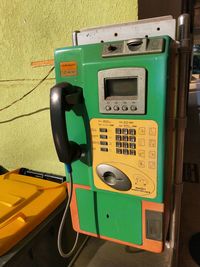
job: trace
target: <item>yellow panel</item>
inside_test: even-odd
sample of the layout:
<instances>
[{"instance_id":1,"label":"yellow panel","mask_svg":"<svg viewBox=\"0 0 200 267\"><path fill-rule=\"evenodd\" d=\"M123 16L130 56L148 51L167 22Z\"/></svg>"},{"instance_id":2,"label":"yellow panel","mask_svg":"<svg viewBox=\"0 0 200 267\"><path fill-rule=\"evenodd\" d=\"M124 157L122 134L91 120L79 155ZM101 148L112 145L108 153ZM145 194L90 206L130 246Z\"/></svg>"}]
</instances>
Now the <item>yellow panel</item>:
<instances>
[{"instance_id":1,"label":"yellow panel","mask_svg":"<svg viewBox=\"0 0 200 267\"><path fill-rule=\"evenodd\" d=\"M52 212L56 209L58 205L62 203L66 196L66 189L64 185L59 185L56 183L32 177L19 175L19 174L10 172L0 176L0 246L0 257L30 232L38 225Z\"/></svg>"},{"instance_id":2,"label":"yellow panel","mask_svg":"<svg viewBox=\"0 0 200 267\"><path fill-rule=\"evenodd\" d=\"M149 198L155 198L157 194L157 150L158 130L158 126L156 122L151 120L131 120L99 119L94 119L90 120L93 153L93 167L94 183L97 188L127 194ZM119 169L128 176L132 184L131 190L126 191L119 191L114 189L103 182L98 176L96 172L96 167L102 163L111 165ZM106 146L101 142L107 142ZM116 131L120 132L122 133L116 133ZM104 132L101 132L101 128ZM101 151L106 150L108 151Z\"/></svg>"}]
</instances>

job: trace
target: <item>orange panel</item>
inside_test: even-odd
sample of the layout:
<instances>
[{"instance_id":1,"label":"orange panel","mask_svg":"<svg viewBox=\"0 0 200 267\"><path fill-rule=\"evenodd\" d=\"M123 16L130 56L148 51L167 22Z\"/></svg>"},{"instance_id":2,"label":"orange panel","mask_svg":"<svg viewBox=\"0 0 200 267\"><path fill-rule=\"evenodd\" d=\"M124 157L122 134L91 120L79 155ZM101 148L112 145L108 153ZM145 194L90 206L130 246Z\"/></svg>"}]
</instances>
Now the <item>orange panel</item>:
<instances>
[{"instance_id":1,"label":"orange panel","mask_svg":"<svg viewBox=\"0 0 200 267\"><path fill-rule=\"evenodd\" d=\"M71 214L73 227L75 231L88 235L106 240L125 245L138 248L157 253L159 253L163 251L164 246L163 242L154 240L147 239L146 236L146 218L145 211L148 210L162 212L163 214L164 210L164 204L145 201L142 201L142 218L143 224L142 228L143 234L142 232L143 240L143 245L139 246L132 243L126 242L119 240L100 235L84 231L80 229L79 219L77 206L76 197L76 190L73 190L72 200L71 205ZM74 185L74 189L79 188L81 188L87 190L91 190L90 186L76 185L78 184ZM69 185L68 187L68 192L69 190Z\"/></svg>"}]
</instances>

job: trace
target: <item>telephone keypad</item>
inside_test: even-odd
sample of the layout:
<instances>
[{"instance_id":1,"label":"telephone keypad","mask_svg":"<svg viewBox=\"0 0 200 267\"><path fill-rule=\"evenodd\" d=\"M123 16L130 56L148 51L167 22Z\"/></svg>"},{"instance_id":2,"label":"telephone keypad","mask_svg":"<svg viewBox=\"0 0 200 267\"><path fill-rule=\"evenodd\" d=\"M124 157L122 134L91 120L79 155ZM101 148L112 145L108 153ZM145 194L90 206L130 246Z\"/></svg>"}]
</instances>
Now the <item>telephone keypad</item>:
<instances>
[{"instance_id":1,"label":"telephone keypad","mask_svg":"<svg viewBox=\"0 0 200 267\"><path fill-rule=\"evenodd\" d=\"M138 153L136 147L136 129L134 128L126 129L128 128L116 128L114 129L115 139L115 152L118 154L134 156L136 156L136 153L141 159L141 157L146 158L146 156L141 155L141 151L140 149ZM99 129L100 145L100 151L105 152L111 151L109 149L109 142L110 137L108 129L104 127L100 127ZM146 128L141 126L138 130L138 134L144 136L144 138L139 138L138 141L139 149L141 148L140 147L145 145L145 140ZM156 158L156 154L154 150L152 150L148 153L149 159L154 159ZM151 138L148 142L150 148L154 148L156 145L156 141ZM151 134L153 137L152 131L153 133L156 131L154 127L147 131L148 132L150 136L150 130L151 130ZM152 162L147 165L151 169L155 168ZM106 133L107 134L102 134L102 133ZM100 140L103 139L105 140Z\"/></svg>"},{"instance_id":2,"label":"telephone keypad","mask_svg":"<svg viewBox=\"0 0 200 267\"><path fill-rule=\"evenodd\" d=\"M116 144L115 142L116 148L116 153L118 154L131 155L135 156L136 154L136 133L136 129L133 128L129 129L125 128L116 128L115 130L115 134ZM123 147L123 150L119 150L120 147Z\"/></svg>"}]
</instances>

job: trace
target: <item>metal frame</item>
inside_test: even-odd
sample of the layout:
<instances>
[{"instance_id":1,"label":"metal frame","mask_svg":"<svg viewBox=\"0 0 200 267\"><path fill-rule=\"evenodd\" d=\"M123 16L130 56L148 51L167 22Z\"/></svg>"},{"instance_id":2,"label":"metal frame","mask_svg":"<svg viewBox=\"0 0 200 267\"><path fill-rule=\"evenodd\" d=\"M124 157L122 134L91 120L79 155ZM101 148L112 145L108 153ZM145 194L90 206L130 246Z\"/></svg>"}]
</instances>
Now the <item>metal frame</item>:
<instances>
[{"instance_id":1,"label":"metal frame","mask_svg":"<svg viewBox=\"0 0 200 267\"><path fill-rule=\"evenodd\" d=\"M189 14L183 14L178 18L177 33L177 38L180 44L178 53L179 55L178 82L178 100L176 126L177 127L176 146L176 156L175 161L176 163L175 168L174 191L174 208L172 217L171 221L170 240L171 247L175 250L174 251L172 262L173 267L178 267L179 247L180 218L181 214L181 204L182 200L183 184L182 178L183 174L183 166L184 146L185 130L186 126L187 114L187 104L189 88L190 72L192 48L191 42L190 29L190 18Z\"/></svg>"},{"instance_id":2,"label":"metal frame","mask_svg":"<svg viewBox=\"0 0 200 267\"><path fill-rule=\"evenodd\" d=\"M139 21L127 23L111 25L85 29L78 31L73 32L72 39L74 46L78 45L82 45L102 42L117 41L122 40L126 40L134 38L144 38L148 37L168 35L175 40L176 36L176 20L171 17L173 16L165 16L149 19L139 20Z\"/></svg>"}]
</instances>

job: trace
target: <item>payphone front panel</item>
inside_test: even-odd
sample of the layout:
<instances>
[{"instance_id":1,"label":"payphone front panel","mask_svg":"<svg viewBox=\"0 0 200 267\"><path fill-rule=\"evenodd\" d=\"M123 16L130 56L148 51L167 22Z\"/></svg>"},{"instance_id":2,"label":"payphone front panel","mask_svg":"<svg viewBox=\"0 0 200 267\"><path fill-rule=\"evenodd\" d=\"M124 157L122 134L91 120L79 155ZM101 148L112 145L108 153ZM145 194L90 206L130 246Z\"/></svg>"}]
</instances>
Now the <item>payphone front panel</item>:
<instances>
[{"instance_id":1,"label":"payphone front panel","mask_svg":"<svg viewBox=\"0 0 200 267\"><path fill-rule=\"evenodd\" d=\"M69 140L82 146L82 153L80 158L72 163L74 190L71 206L72 221L75 230L79 232L124 244L137 247L156 252L162 251L164 242L165 209L167 176L166 175L167 147L170 142L173 151L173 129L169 135L169 121L174 114L171 110L175 107L174 103L167 100L170 90L171 78L169 61L171 56L171 46L172 40L168 37L157 37L137 40L95 44L56 49L55 57L56 80L58 84L66 82L82 90L84 100L70 111L66 112L67 129ZM173 153L171 159L170 166L173 166Z\"/></svg>"}]
</instances>

